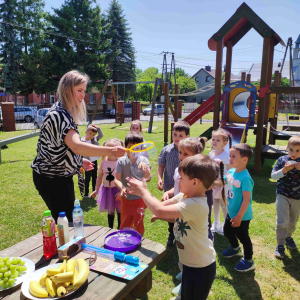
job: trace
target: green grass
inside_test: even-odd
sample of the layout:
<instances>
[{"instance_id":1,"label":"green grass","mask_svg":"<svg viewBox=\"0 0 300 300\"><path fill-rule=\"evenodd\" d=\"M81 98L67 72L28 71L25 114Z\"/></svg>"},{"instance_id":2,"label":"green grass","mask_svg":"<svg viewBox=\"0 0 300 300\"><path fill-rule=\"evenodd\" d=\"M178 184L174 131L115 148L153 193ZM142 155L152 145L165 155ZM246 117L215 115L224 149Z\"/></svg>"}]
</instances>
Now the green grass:
<instances>
[{"instance_id":1,"label":"green grass","mask_svg":"<svg viewBox=\"0 0 300 300\"><path fill-rule=\"evenodd\" d=\"M275 161L267 159L259 176L253 173L253 159L249 165L249 169L255 183L254 187L253 202L254 219L250 222L250 235L253 242L256 270L246 273L238 273L233 269L237 259L224 259L220 254L228 245L226 237L215 235L215 247L217 254L217 275L208 299L299 299L300 287L300 255L298 251L287 251L287 258L281 261L276 259L273 254L276 245L275 232L276 213L275 204L275 197L276 183L270 179L270 174ZM2 163L0 169L0 251L39 232L42 213L46 206L33 185L30 165L36 154L37 137L9 145L8 149L2 150ZM168 299L172 298L171 291L178 283L175 278L178 272L177 264L178 260L177 250L174 246L172 249L168 249L165 257L153 270L153 286L146 299ZM165 245L168 236L167 224L161 221L150 224L151 213L148 209L145 216L145 237ZM84 209L84 222L97 225L108 226L106 213L99 214L94 200L85 200L80 203ZM124 139L130 124L117 125L116 124L101 125L106 139L113 137ZM163 122L154 122L156 128L152 134L144 133L145 140L154 141L158 154L163 147ZM198 136L208 128L210 124L201 125L197 122L191 129L191 136ZM156 177L148 185L152 193L159 199L163 194L156 189ZM19 132L0 133L0 139L4 139L30 132L23 131ZM250 131L247 142L253 147L255 146L255 137ZM296 243L300 246L299 225L294 235ZM76 178L74 176L76 197L81 199L77 185ZM204 153L209 154L210 146L209 141ZM142 127L147 128L148 123L144 122ZM80 127L80 133L84 134L84 128ZM284 141L279 143L285 145Z\"/></svg>"}]
</instances>

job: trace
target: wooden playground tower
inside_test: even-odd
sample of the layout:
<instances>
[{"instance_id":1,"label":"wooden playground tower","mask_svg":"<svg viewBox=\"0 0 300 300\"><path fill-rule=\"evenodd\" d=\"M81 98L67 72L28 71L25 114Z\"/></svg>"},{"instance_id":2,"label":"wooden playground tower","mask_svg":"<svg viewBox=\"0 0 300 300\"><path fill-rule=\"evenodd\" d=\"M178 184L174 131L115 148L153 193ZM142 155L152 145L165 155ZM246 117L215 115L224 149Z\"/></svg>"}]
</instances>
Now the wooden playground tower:
<instances>
[{"instance_id":1,"label":"wooden playground tower","mask_svg":"<svg viewBox=\"0 0 300 300\"><path fill-rule=\"evenodd\" d=\"M283 47L285 44L276 32L269 27L247 4L243 3L226 23L209 39L208 44L210 50L216 51L215 93L214 102L214 107L213 128L217 129L220 122L219 118L221 94L222 63L223 61L223 47L227 47L226 57L225 80L225 87L230 83L230 79L232 60L232 52L233 48L248 31L253 28L258 32L263 39L263 45L262 62L260 82L260 89L258 97L259 102L258 111L254 167L255 171L259 172L261 168L261 164L264 158L264 154L263 149L272 149L272 145L267 145L267 134L269 123L275 130L277 127L277 119L280 94L296 94L300 92L300 87L280 87L281 75L277 70L275 73L274 87L271 87L272 72L274 52L274 48L279 42ZM273 118L269 118L268 111L269 113L270 93L276 94L275 113ZM269 140L269 144L274 144L274 133L270 131ZM247 74L247 81L250 80L250 74Z\"/></svg>"}]
</instances>

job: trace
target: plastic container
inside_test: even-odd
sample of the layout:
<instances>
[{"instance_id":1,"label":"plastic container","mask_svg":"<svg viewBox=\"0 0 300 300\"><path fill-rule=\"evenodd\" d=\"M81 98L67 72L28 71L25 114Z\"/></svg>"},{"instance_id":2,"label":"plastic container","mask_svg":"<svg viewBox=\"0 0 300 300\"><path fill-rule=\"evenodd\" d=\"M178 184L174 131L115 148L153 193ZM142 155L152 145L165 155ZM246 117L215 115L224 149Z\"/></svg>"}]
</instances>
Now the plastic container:
<instances>
[{"instance_id":1,"label":"plastic container","mask_svg":"<svg viewBox=\"0 0 300 300\"><path fill-rule=\"evenodd\" d=\"M43 248L44 256L48 259L56 255L57 253L57 249L55 233L55 222L51 215L51 210L47 210L43 213L44 217L42 221L41 226L43 237Z\"/></svg>"},{"instance_id":2,"label":"plastic container","mask_svg":"<svg viewBox=\"0 0 300 300\"><path fill-rule=\"evenodd\" d=\"M80 203L78 199L76 199L74 205L73 216L74 234L74 238L81 236L84 236L84 230L83 225L84 227L83 216L83 211L80 206Z\"/></svg>"},{"instance_id":3,"label":"plastic container","mask_svg":"<svg viewBox=\"0 0 300 300\"><path fill-rule=\"evenodd\" d=\"M59 246L61 246L69 242L69 231L68 220L65 212L61 212L59 213L58 224L58 230Z\"/></svg>"}]
</instances>

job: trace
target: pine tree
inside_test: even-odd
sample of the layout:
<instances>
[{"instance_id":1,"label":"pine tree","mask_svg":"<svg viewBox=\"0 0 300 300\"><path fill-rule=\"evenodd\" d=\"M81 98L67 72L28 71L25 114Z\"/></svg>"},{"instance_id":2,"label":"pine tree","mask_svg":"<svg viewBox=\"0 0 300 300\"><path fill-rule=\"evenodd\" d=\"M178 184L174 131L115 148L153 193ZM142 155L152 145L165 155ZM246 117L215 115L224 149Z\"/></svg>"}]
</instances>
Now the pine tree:
<instances>
[{"instance_id":1,"label":"pine tree","mask_svg":"<svg viewBox=\"0 0 300 300\"><path fill-rule=\"evenodd\" d=\"M106 60L111 53L109 40L106 39L102 29L104 22L99 5L91 6L97 1L93 0L65 0L64 4L58 9L54 9L54 15L49 15L47 19L51 25L48 30L62 36L52 35L48 35L48 43L49 55L48 60L52 60L52 72L55 77L50 78L48 84L50 86L58 83L56 80L70 70L76 69L89 75L93 83L92 85L100 88L102 80L109 78L109 74L107 68Z\"/></svg>"},{"instance_id":2,"label":"pine tree","mask_svg":"<svg viewBox=\"0 0 300 300\"><path fill-rule=\"evenodd\" d=\"M110 27L108 29L108 36L111 40L111 46L114 53L118 52L118 55L115 57L110 65L110 70L112 73L112 77L111 77L114 82L126 82L135 81L135 57L131 34L129 31L128 24L120 4L119 4L117 0L112 0L109 7L107 15L107 20L110 24ZM127 85L128 89L135 90L135 86L128 86Z\"/></svg>"},{"instance_id":3,"label":"pine tree","mask_svg":"<svg viewBox=\"0 0 300 300\"><path fill-rule=\"evenodd\" d=\"M20 41L18 35L18 31L10 24L15 24L17 11L17 0L8 0L0 3L0 13L2 21L0 33L0 41L1 45L0 52L0 59L2 64L4 65L2 75L2 79L4 87L7 93L14 94L15 96L15 102L16 100L16 94L19 90L20 82L18 77L18 73L20 69L20 61L22 53Z\"/></svg>"}]
</instances>

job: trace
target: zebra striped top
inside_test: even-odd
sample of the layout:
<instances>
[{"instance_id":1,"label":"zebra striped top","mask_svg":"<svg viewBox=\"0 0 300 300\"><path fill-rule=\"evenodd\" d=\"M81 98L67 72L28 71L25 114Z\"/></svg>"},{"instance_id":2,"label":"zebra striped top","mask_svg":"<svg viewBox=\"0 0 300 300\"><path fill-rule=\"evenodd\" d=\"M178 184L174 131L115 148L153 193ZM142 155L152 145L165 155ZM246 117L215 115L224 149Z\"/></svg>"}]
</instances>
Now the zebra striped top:
<instances>
[{"instance_id":1,"label":"zebra striped top","mask_svg":"<svg viewBox=\"0 0 300 300\"><path fill-rule=\"evenodd\" d=\"M42 125L37 146L37 155L32 164L31 163L31 168L39 174L45 175L49 177L59 176L63 177L72 176L79 173L83 162L81 155L76 154L65 144L64 139L70 129L74 129L79 134L78 128L69 112L65 109L60 100L51 107L51 108L47 114Z\"/></svg>"}]
</instances>

